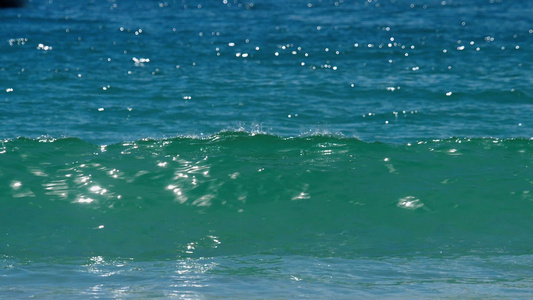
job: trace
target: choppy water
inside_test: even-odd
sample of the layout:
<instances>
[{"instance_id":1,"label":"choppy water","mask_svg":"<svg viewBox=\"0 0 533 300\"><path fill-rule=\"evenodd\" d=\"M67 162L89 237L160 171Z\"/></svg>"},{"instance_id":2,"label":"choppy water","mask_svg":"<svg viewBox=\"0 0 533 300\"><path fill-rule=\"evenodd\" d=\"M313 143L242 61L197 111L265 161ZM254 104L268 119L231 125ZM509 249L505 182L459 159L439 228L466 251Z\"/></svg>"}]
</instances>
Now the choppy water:
<instances>
[{"instance_id":1,"label":"choppy water","mask_svg":"<svg viewBox=\"0 0 533 300\"><path fill-rule=\"evenodd\" d=\"M0 297L209 298L496 297L527 298L533 294L532 247L533 186L532 157L533 129L533 4L528 1L124 1L32 1L21 8L0 9L0 120L1 124L0 167Z\"/></svg>"}]
</instances>

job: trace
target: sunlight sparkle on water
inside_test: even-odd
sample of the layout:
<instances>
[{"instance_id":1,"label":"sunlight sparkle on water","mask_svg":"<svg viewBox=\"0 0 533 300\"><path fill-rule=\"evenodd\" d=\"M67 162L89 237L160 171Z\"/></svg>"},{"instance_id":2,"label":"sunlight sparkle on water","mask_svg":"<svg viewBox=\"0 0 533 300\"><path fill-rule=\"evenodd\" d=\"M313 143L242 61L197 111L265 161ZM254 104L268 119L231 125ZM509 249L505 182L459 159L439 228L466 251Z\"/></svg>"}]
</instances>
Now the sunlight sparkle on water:
<instances>
[{"instance_id":1,"label":"sunlight sparkle on water","mask_svg":"<svg viewBox=\"0 0 533 300\"><path fill-rule=\"evenodd\" d=\"M406 196L408 197L401 198L398 200L397 207L413 210L421 207L425 205L418 199L413 196Z\"/></svg>"},{"instance_id":2,"label":"sunlight sparkle on water","mask_svg":"<svg viewBox=\"0 0 533 300\"><path fill-rule=\"evenodd\" d=\"M19 181L14 181L11 183L11 187L15 190L19 189L22 185L23 184Z\"/></svg>"},{"instance_id":3,"label":"sunlight sparkle on water","mask_svg":"<svg viewBox=\"0 0 533 300\"><path fill-rule=\"evenodd\" d=\"M94 199L82 196L83 197L77 198L79 199L75 202L81 203L88 204L93 202L94 200Z\"/></svg>"}]
</instances>

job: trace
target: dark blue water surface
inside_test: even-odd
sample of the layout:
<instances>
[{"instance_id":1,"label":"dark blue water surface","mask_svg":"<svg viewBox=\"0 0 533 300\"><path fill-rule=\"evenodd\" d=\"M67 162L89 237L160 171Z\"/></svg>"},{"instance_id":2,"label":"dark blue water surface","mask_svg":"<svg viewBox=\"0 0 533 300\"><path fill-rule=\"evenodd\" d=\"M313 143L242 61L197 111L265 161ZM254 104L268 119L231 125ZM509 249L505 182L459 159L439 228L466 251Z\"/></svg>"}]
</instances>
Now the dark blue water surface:
<instances>
[{"instance_id":1,"label":"dark blue water surface","mask_svg":"<svg viewBox=\"0 0 533 300\"><path fill-rule=\"evenodd\" d=\"M419 139L456 137L530 137L532 132L533 28L531 20L533 5L530 1L414 1L264 1L252 2L230 1L34 1L23 8L1 10L0 78L2 137L71 136L102 144L149 137L155 138L216 133L228 129L256 130L284 136L296 136L311 132L331 132L373 141L405 142Z\"/></svg>"}]
</instances>

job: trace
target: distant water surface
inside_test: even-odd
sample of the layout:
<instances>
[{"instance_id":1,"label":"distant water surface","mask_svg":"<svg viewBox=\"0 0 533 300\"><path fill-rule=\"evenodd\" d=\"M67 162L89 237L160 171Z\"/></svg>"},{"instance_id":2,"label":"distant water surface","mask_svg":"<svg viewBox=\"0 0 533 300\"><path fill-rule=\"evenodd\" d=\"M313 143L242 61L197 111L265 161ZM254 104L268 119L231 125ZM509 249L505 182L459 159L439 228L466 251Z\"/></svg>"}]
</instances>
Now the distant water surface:
<instances>
[{"instance_id":1,"label":"distant water surface","mask_svg":"<svg viewBox=\"0 0 533 300\"><path fill-rule=\"evenodd\" d=\"M106 144L149 137L156 138L217 133L222 130L257 130L283 136L296 136L311 132L332 132L368 141L409 142L418 139L458 137L531 137L533 36L531 21L532 4L528 1L436 1L410 3L403 1L262 1L255 3L234 1L122 1L34 1L24 8L2 10L1 77L3 137L70 136L101 144Z\"/></svg>"}]
</instances>

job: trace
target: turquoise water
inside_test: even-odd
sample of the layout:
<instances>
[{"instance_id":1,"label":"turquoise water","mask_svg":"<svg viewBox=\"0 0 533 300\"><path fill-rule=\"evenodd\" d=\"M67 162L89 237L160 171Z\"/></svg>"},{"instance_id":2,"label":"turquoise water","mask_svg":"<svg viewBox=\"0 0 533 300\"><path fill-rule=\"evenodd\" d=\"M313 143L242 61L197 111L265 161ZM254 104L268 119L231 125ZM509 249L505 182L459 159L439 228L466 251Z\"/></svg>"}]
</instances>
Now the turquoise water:
<instances>
[{"instance_id":1,"label":"turquoise water","mask_svg":"<svg viewBox=\"0 0 533 300\"><path fill-rule=\"evenodd\" d=\"M533 49L532 4L528 1L226 1L32 1L19 8L0 9L0 122L0 260L0 298L326 298L529 298L533 293L533 222L532 166L533 120Z\"/></svg>"}]
</instances>

